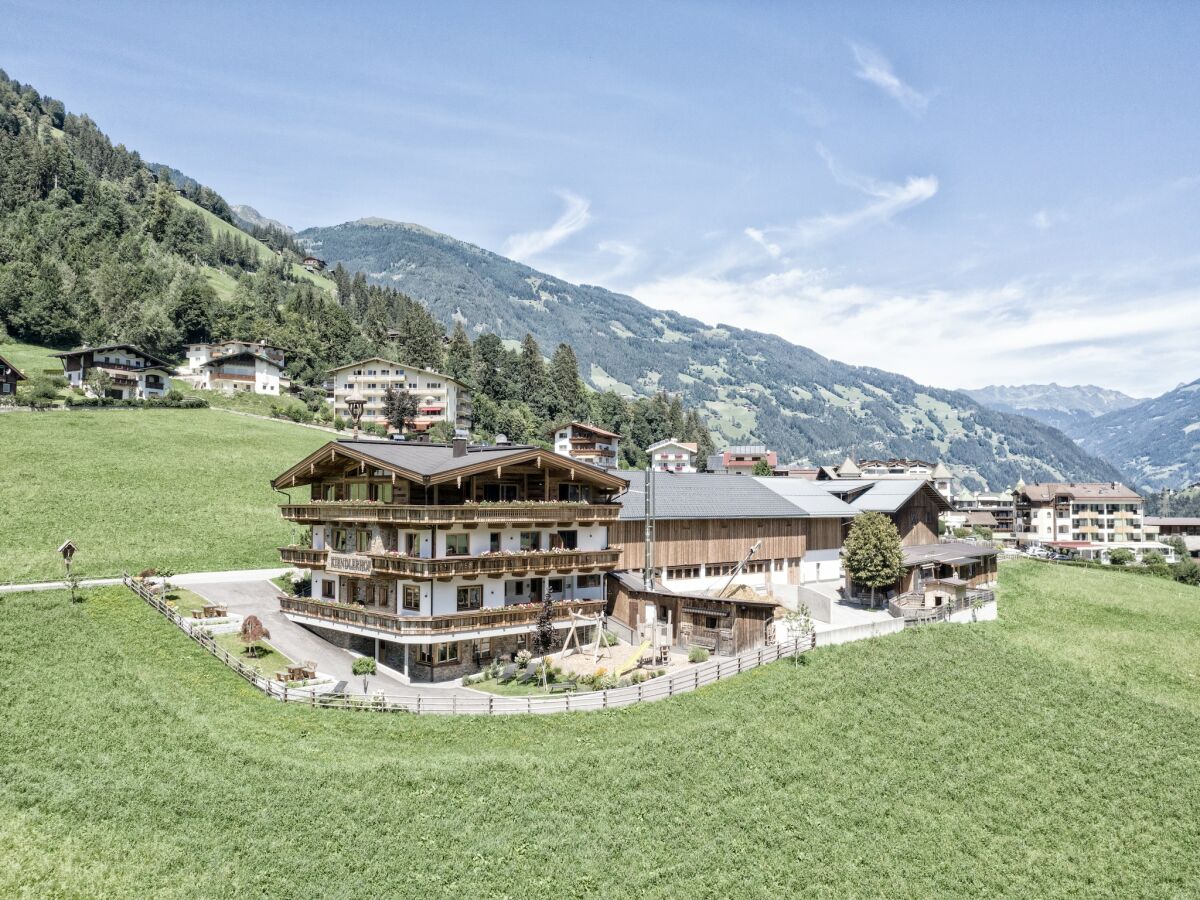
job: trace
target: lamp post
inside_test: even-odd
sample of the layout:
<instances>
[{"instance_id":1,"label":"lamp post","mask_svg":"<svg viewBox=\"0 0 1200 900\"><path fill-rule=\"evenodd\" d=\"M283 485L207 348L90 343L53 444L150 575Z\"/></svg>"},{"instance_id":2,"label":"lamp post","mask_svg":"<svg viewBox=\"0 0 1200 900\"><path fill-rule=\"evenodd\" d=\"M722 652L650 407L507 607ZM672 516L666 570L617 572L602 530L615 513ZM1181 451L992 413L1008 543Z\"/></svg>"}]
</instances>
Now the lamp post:
<instances>
[{"instance_id":1,"label":"lamp post","mask_svg":"<svg viewBox=\"0 0 1200 900\"><path fill-rule=\"evenodd\" d=\"M359 436L359 430L361 418L365 407L365 398L355 388L346 400L347 407L353 426L353 437L356 441Z\"/></svg>"}]
</instances>

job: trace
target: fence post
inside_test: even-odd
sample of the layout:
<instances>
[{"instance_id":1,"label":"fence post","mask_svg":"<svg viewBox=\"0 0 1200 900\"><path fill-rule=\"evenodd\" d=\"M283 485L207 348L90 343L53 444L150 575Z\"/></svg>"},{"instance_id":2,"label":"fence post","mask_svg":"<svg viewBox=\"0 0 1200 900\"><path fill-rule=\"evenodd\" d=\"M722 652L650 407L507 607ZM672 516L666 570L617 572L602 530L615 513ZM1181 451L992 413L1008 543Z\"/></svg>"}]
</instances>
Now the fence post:
<instances>
[{"instance_id":1,"label":"fence post","mask_svg":"<svg viewBox=\"0 0 1200 900\"><path fill-rule=\"evenodd\" d=\"M421 714L422 710L421 709L421 703L422 695L417 693L417 708L416 710L417 714Z\"/></svg>"},{"instance_id":2,"label":"fence post","mask_svg":"<svg viewBox=\"0 0 1200 900\"><path fill-rule=\"evenodd\" d=\"M493 716L494 712L494 701L495 695L489 694L488 701L488 714Z\"/></svg>"},{"instance_id":3,"label":"fence post","mask_svg":"<svg viewBox=\"0 0 1200 900\"><path fill-rule=\"evenodd\" d=\"M697 667L694 671L694 689L698 689L699 685L699 670Z\"/></svg>"}]
</instances>

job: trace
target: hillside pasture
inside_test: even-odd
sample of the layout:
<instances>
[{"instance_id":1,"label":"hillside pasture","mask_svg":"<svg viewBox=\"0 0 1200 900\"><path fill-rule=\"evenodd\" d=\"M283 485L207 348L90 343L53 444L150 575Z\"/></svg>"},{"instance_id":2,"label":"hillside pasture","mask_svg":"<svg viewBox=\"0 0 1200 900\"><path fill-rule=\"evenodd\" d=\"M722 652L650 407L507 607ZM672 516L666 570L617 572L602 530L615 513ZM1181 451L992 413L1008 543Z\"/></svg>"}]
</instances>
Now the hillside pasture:
<instances>
[{"instance_id":1,"label":"hillside pasture","mask_svg":"<svg viewBox=\"0 0 1200 900\"><path fill-rule=\"evenodd\" d=\"M814 650L805 666L783 661L671 700L617 711L488 719L329 711L268 701L122 588L99 589L75 606L61 593L8 596L0 611L0 680L31 689L6 692L0 742L0 893L6 896L561 897L1169 897L1195 896L1200 879L1200 749L1200 592L1171 582L1020 563L1003 566L999 622L911 629L893 637ZM51 656L58 664L52 678L35 674Z\"/></svg>"},{"instance_id":2,"label":"hillside pasture","mask_svg":"<svg viewBox=\"0 0 1200 900\"><path fill-rule=\"evenodd\" d=\"M290 541L294 528L279 517L277 506L284 499L270 489L269 480L331 437L326 433L288 423L258 420L217 410L110 409L42 412L11 412L0 415L0 495L3 499L3 518L0 522L0 583L40 581L62 577L63 567L55 549L68 537L78 544L75 570L88 577L110 576L154 566L183 572L278 566L277 547Z\"/></svg>"}]
</instances>

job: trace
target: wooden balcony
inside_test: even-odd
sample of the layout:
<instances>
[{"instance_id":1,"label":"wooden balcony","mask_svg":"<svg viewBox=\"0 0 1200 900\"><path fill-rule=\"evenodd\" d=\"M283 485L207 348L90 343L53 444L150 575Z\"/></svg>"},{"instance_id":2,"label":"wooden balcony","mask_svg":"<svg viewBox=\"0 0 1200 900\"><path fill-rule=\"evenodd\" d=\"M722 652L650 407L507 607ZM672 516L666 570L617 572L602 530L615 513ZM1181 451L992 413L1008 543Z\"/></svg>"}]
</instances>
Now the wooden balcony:
<instances>
[{"instance_id":1,"label":"wooden balcony","mask_svg":"<svg viewBox=\"0 0 1200 900\"><path fill-rule=\"evenodd\" d=\"M466 632L473 633L494 629L533 628L541 609L539 604L489 608L437 616L406 616L370 611L361 607L318 600L280 596L280 610L286 614L315 620L332 625L382 632L400 637L416 637L452 639L458 634ZM593 616L605 608L605 600L556 601L553 605L555 622L568 622L572 611Z\"/></svg>"},{"instance_id":2,"label":"wooden balcony","mask_svg":"<svg viewBox=\"0 0 1200 900\"><path fill-rule=\"evenodd\" d=\"M308 548L290 547L280 548L281 560L284 564L306 568L324 569L326 565L327 551Z\"/></svg>"},{"instance_id":3,"label":"wooden balcony","mask_svg":"<svg viewBox=\"0 0 1200 900\"><path fill-rule=\"evenodd\" d=\"M446 579L477 576L500 577L507 575L523 576L578 572L606 571L615 567L619 560L621 551L617 549L582 551L567 550L473 556L427 558L380 554L331 553L327 550L287 547L280 549L281 561L285 564L361 577L384 576L417 579Z\"/></svg>"},{"instance_id":4,"label":"wooden balcony","mask_svg":"<svg viewBox=\"0 0 1200 900\"><path fill-rule=\"evenodd\" d=\"M491 577L535 575L553 573L587 572L599 569L606 570L616 567L622 551L616 549L589 551L550 551L479 556L446 557L433 559L385 555L370 555L373 574L424 579L483 576Z\"/></svg>"},{"instance_id":5,"label":"wooden balcony","mask_svg":"<svg viewBox=\"0 0 1200 900\"><path fill-rule=\"evenodd\" d=\"M281 505L281 512L285 519L306 524L333 521L388 524L400 526L461 525L471 526L485 524L502 527L506 524L533 524L544 523L546 527L559 523L588 525L616 521L621 506L614 504L556 503L505 503L432 506L332 501L314 501L309 503Z\"/></svg>"}]
</instances>

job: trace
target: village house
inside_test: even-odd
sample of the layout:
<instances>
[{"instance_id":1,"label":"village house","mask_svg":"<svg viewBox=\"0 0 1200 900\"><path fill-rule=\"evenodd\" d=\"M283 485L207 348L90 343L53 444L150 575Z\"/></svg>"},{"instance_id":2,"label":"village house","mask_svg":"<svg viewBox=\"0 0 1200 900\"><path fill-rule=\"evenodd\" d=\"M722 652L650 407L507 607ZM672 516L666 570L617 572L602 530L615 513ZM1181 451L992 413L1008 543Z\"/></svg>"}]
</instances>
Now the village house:
<instances>
[{"instance_id":1,"label":"village house","mask_svg":"<svg viewBox=\"0 0 1200 900\"><path fill-rule=\"evenodd\" d=\"M995 523L993 528L994 538L1008 540L1012 538L1013 528L1013 509L1014 499L1012 491L992 492L973 492L964 488L952 501L955 511L966 513L989 513ZM979 517L971 523L987 524L986 518Z\"/></svg>"},{"instance_id":2,"label":"village house","mask_svg":"<svg viewBox=\"0 0 1200 900\"><path fill-rule=\"evenodd\" d=\"M609 547L608 529L621 509L611 501L626 483L614 473L530 446L468 446L465 440L444 444L357 440L331 442L298 462L271 483L276 490L289 493L308 488L311 500L292 499L281 508L285 520L312 527L311 546L280 548L283 562L312 572L311 599L280 598L283 614L332 641L370 655L413 681L447 681L478 671L491 662L527 649L544 597L553 600L554 624L560 640L575 621L588 636L605 607L604 573L616 568L622 551Z\"/></svg>"},{"instance_id":3,"label":"village house","mask_svg":"<svg viewBox=\"0 0 1200 900\"><path fill-rule=\"evenodd\" d=\"M291 385L283 375L284 351L264 342L229 340L215 343L187 344L187 363L178 370L177 377L199 389L224 391L228 393L249 392L277 396Z\"/></svg>"},{"instance_id":4,"label":"village house","mask_svg":"<svg viewBox=\"0 0 1200 900\"><path fill-rule=\"evenodd\" d=\"M752 475L757 464L764 462L772 472L779 466L776 452L768 449L765 445L738 445L728 447L717 453L710 456L707 462L707 469L709 473L724 474Z\"/></svg>"},{"instance_id":5,"label":"village house","mask_svg":"<svg viewBox=\"0 0 1200 900\"><path fill-rule=\"evenodd\" d=\"M1091 560L1108 561L1111 551L1121 548L1131 550L1138 561L1146 551L1155 550L1170 560L1174 559L1174 549L1157 541L1145 531L1143 499L1137 492L1118 482L1097 483L1040 483L1018 486L1015 497L1014 532L1018 546L1043 546Z\"/></svg>"},{"instance_id":6,"label":"village house","mask_svg":"<svg viewBox=\"0 0 1200 900\"><path fill-rule=\"evenodd\" d=\"M307 255L303 260L303 265L306 270L310 272L319 272L324 270L327 265L325 261L312 255Z\"/></svg>"},{"instance_id":7,"label":"village house","mask_svg":"<svg viewBox=\"0 0 1200 900\"><path fill-rule=\"evenodd\" d=\"M109 382L104 395L111 399L149 399L162 397L170 390L170 376L173 366L168 362L129 344L114 344L98 347L84 347L52 355L60 360L70 386L84 390L89 395L93 393L89 380L91 373L97 370L107 374Z\"/></svg>"},{"instance_id":8,"label":"village house","mask_svg":"<svg viewBox=\"0 0 1200 900\"><path fill-rule=\"evenodd\" d=\"M384 401L387 390L406 391L414 395L417 402L417 415L412 429L423 433L438 422L446 422L455 428L470 428L471 402L466 386L444 374L403 364L375 356L330 369L332 380L332 401L335 415L347 420L350 416L347 398L356 393L366 401L361 422L388 425L384 413Z\"/></svg>"},{"instance_id":9,"label":"village house","mask_svg":"<svg viewBox=\"0 0 1200 900\"><path fill-rule=\"evenodd\" d=\"M821 480L814 483L843 500L857 513L871 511L886 514L896 526L901 539L904 573L896 584L883 592L886 598L919 596L920 605L937 605L944 600L945 593L937 594L936 587L961 597L968 591L990 587L996 580L997 552L989 542L941 541L938 536L938 517L952 509L951 504L929 479L873 478ZM854 584L851 576L846 576L846 591L850 597L867 598L872 596L869 589Z\"/></svg>"},{"instance_id":10,"label":"village house","mask_svg":"<svg viewBox=\"0 0 1200 900\"><path fill-rule=\"evenodd\" d=\"M617 468L619 457L619 447L620 435L587 423L573 421L550 428L546 435L552 439L555 453L603 468Z\"/></svg>"},{"instance_id":11,"label":"village house","mask_svg":"<svg viewBox=\"0 0 1200 900\"><path fill-rule=\"evenodd\" d=\"M696 472L695 459L698 449L698 444L690 442L684 442L673 438L656 442L647 447L646 451L649 456L652 467L657 471L685 474Z\"/></svg>"},{"instance_id":12,"label":"village house","mask_svg":"<svg viewBox=\"0 0 1200 900\"><path fill-rule=\"evenodd\" d=\"M26 380L26 376L14 365L2 356L0 356L0 399L5 398L11 399L16 392L17 382Z\"/></svg>"}]
</instances>

